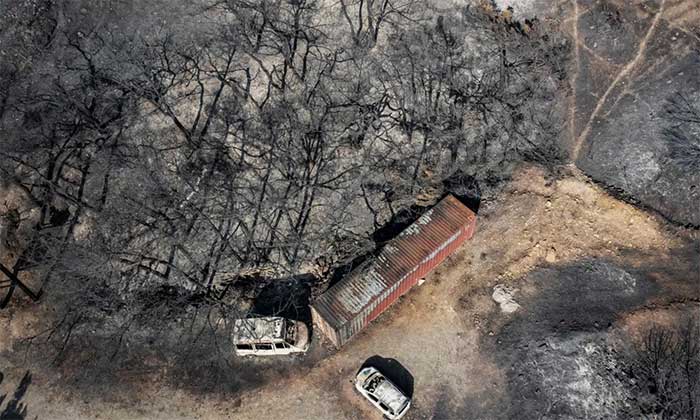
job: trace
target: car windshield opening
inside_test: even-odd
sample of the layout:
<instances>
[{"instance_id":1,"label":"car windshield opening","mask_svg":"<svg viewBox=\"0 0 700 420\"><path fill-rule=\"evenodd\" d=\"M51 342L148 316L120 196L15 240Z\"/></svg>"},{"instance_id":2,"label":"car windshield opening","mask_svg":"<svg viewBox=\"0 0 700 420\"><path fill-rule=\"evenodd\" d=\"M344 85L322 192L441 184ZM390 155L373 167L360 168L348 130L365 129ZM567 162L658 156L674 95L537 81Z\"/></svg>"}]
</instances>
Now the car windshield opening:
<instances>
[{"instance_id":1,"label":"car windshield opening","mask_svg":"<svg viewBox=\"0 0 700 420\"><path fill-rule=\"evenodd\" d=\"M384 382L385 378L380 375L374 375L376 376L371 377L365 387L369 392L374 392L380 384Z\"/></svg>"}]
</instances>

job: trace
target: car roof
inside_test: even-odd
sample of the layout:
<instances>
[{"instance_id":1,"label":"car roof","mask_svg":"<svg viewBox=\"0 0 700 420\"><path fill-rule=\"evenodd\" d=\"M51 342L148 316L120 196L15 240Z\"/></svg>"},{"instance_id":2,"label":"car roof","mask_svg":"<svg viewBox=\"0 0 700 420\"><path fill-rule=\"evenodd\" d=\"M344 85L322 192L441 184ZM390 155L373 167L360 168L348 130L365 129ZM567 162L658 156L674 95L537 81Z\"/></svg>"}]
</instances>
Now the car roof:
<instances>
[{"instance_id":1,"label":"car roof","mask_svg":"<svg viewBox=\"0 0 700 420\"><path fill-rule=\"evenodd\" d=\"M235 344L254 343L268 341L277 341L285 338L285 334L284 323L285 319L281 317L263 317L257 318L238 319L234 321L233 332L233 340Z\"/></svg>"}]
</instances>

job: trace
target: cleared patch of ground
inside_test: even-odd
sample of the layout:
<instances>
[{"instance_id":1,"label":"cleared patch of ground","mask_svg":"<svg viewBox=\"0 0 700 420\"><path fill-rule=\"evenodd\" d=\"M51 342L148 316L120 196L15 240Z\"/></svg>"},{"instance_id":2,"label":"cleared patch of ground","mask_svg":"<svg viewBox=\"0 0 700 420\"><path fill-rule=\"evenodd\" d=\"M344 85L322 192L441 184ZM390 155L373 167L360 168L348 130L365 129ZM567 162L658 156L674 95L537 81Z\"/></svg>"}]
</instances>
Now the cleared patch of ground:
<instances>
[{"instance_id":1,"label":"cleared patch of ground","mask_svg":"<svg viewBox=\"0 0 700 420\"><path fill-rule=\"evenodd\" d=\"M570 167L555 177L531 167L522 169L496 199L482 202L477 235L427 278L427 282L411 292L341 350L334 351L316 339L308 356L283 362L286 368L275 371L270 362L236 360L236 367L253 388L244 393L202 394L165 386L154 373L151 381L140 380L127 391L86 399L55 385L66 379L33 372L33 382L24 398L31 416L56 419L81 418L177 419L182 418L237 418L337 419L380 418L352 388L352 378L365 360L376 355L398 360L414 378L414 403L406 419L483 418L506 418L517 411L536 412L556 397L565 405L551 407L550 418L579 418L581 407L605 417L600 401L590 401L582 397L588 389L612 381L596 374L609 358L606 337L627 314L700 295L698 289L697 238L682 230L670 227L658 217L614 199ZM492 298L495 285L504 285L520 308L506 314ZM567 384L542 381L542 371L532 363L547 364L557 376L570 378ZM531 384L540 391L531 408L523 403L519 388ZM7 384L16 384L24 373L20 365L5 371ZM609 400L624 394L623 389L609 388ZM4 327L15 328L14 320L4 320ZM517 360L530 365L512 365Z\"/></svg>"}]
</instances>

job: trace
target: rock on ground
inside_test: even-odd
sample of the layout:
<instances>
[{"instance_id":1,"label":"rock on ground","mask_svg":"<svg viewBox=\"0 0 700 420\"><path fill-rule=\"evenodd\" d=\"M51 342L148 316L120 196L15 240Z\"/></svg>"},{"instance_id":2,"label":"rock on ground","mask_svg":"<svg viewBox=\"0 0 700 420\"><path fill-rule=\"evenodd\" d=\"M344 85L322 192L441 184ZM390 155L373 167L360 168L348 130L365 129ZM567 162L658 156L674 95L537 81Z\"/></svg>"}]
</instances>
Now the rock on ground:
<instances>
[{"instance_id":1,"label":"rock on ground","mask_svg":"<svg viewBox=\"0 0 700 420\"><path fill-rule=\"evenodd\" d=\"M520 306L514 299L513 295L515 291L504 285L500 284L495 286L493 291L492 298L495 302L499 304L502 312L507 313L512 313L518 310Z\"/></svg>"}]
</instances>

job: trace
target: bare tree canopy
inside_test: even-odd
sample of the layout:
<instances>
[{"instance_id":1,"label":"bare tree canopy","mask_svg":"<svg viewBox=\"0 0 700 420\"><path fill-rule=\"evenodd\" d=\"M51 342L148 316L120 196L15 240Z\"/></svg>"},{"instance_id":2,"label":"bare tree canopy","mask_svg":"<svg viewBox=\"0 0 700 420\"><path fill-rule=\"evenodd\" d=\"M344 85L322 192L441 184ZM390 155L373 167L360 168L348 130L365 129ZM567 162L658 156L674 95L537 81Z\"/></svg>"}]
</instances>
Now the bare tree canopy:
<instances>
[{"instance_id":1,"label":"bare tree canopy","mask_svg":"<svg viewBox=\"0 0 700 420\"><path fill-rule=\"evenodd\" d=\"M689 317L670 327L657 325L650 327L642 337L633 344L628 356L629 369L635 384L636 405L632 409L631 415L664 419L696 419L700 417L700 324L697 318Z\"/></svg>"},{"instance_id":2,"label":"bare tree canopy","mask_svg":"<svg viewBox=\"0 0 700 420\"><path fill-rule=\"evenodd\" d=\"M0 306L9 305L17 289L53 308L57 314L44 333L28 340L52 344L58 364L75 337L98 325L119 351L131 328L161 318L188 325L193 344L206 328L216 334L227 318L251 311L248 280L314 275L372 248L371 232L399 209L414 204L417 195L437 186L458 169L482 179L502 175L510 164L527 159L553 163L561 156L553 141L561 126L557 94L562 88L567 44L530 22L522 24L495 10L465 7L440 16L413 1L344 0L334 7L315 0L238 0L153 4L142 10L130 4L45 1L30 6L4 5L3 22L29 37L10 42L2 75L0 169L4 189L19 198L6 205L3 245L8 250L0 267L6 279Z\"/></svg>"}]
</instances>

